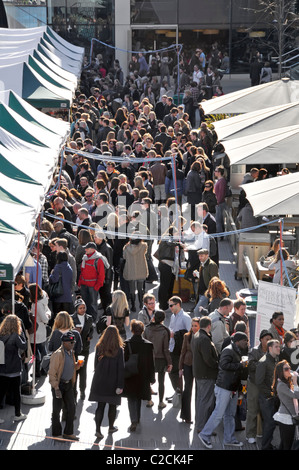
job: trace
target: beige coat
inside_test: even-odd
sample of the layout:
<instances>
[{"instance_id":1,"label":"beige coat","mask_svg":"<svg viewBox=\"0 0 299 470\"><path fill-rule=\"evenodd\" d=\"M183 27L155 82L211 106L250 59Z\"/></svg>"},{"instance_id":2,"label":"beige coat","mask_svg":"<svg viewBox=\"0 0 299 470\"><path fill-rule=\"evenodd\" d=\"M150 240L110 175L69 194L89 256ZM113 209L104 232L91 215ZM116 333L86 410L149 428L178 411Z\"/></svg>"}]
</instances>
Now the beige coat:
<instances>
[{"instance_id":1,"label":"beige coat","mask_svg":"<svg viewBox=\"0 0 299 470\"><path fill-rule=\"evenodd\" d=\"M123 257L126 261L125 263L123 275L124 279L128 281L139 280L145 280L148 276L148 267L146 258L147 248L147 244L141 240L140 243L136 245L129 243L124 247L123 252Z\"/></svg>"},{"instance_id":2,"label":"beige coat","mask_svg":"<svg viewBox=\"0 0 299 470\"><path fill-rule=\"evenodd\" d=\"M49 378L49 382L52 387L56 390L58 390L61 377L63 371L65 358L65 354L63 346L62 346L54 352L51 356L50 360L49 373L48 372ZM72 379L72 383L75 384L76 376L76 370L80 367L76 363L74 354L73 352L74 368L74 373Z\"/></svg>"}]
</instances>

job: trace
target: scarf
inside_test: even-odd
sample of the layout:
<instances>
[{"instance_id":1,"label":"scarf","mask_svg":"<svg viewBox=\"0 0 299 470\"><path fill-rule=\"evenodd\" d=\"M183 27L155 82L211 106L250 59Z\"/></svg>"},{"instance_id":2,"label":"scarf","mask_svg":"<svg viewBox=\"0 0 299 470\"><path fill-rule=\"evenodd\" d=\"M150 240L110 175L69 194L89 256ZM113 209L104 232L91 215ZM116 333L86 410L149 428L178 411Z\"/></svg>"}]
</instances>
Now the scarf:
<instances>
[{"instance_id":1,"label":"scarf","mask_svg":"<svg viewBox=\"0 0 299 470\"><path fill-rule=\"evenodd\" d=\"M285 332L283 328L280 328L275 325L274 326L280 338L281 345L283 342L283 340Z\"/></svg>"}]
</instances>

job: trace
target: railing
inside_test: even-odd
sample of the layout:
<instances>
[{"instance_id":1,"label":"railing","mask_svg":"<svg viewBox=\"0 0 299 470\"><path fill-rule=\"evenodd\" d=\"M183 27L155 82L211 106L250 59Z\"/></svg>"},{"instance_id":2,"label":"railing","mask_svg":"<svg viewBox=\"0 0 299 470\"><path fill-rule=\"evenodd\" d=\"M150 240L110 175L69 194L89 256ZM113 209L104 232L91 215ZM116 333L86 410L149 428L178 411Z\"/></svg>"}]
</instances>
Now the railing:
<instances>
[{"instance_id":1,"label":"railing","mask_svg":"<svg viewBox=\"0 0 299 470\"><path fill-rule=\"evenodd\" d=\"M258 289L258 281L251 263L250 258L246 255L245 251L243 255L244 262L247 268L248 274L248 280L247 282L247 278L244 274L246 273L243 273L242 279L245 286L246 284L248 288Z\"/></svg>"}]
</instances>

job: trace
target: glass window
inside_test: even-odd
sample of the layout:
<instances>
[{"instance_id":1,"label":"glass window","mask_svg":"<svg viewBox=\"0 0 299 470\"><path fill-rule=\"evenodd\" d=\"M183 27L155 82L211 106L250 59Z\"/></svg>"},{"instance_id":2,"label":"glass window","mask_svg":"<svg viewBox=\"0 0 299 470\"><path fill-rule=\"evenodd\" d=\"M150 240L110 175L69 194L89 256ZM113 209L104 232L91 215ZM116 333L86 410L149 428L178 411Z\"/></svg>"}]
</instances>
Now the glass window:
<instances>
[{"instance_id":1,"label":"glass window","mask_svg":"<svg viewBox=\"0 0 299 470\"><path fill-rule=\"evenodd\" d=\"M177 24L177 0L161 0L157 1L153 0L131 0L131 24Z\"/></svg>"}]
</instances>

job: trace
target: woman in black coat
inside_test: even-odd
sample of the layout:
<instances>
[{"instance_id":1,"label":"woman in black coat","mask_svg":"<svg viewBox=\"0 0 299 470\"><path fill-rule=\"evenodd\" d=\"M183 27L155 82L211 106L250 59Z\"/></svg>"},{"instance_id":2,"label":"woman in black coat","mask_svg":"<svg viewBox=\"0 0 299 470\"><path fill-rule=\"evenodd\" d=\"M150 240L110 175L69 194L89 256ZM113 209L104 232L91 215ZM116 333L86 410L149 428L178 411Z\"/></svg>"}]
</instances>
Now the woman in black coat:
<instances>
[{"instance_id":1,"label":"woman in black coat","mask_svg":"<svg viewBox=\"0 0 299 470\"><path fill-rule=\"evenodd\" d=\"M116 417L116 411L117 407L121 402L121 396L124 386L124 361L123 342L115 325L109 325L100 338L96 346L95 357L95 368L89 398L90 401L96 401L98 404L95 416L96 428L96 437L103 438L101 431L101 426L104 414L106 404L109 405L108 415L109 425L109 433L115 433L118 429L114 424Z\"/></svg>"},{"instance_id":2,"label":"woman in black coat","mask_svg":"<svg viewBox=\"0 0 299 470\"><path fill-rule=\"evenodd\" d=\"M127 361L130 355L130 348L133 355L134 354L138 354L138 374L126 379L124 389L123 396L127 397L130 417L131 421L130 431L134 432L140 420L141 408L141 404L142 400L151 401L151 384L155 383L155 377L154 354L153 344L142 337L144 329L144 325L141 321L135 320L131 320L131 327L132 337L128 340L125 341L125 351L124 349L125 362Z\"/></svg>"},{"instance_id":3,"label":"woman in black coat","mask_svg":"<svg viewBox=\"0 0 299 470\"><path fill-rule=\"evenodd\" d=\"M26 337L22 329L22 322L15 314L9 314L2 321L0 329L0 340L5 344L4 355L4 363L1 363L0 368L0 404L9 390L12 394L15 412L14 421L21 421L28 417L21 412L21 385L22 363L21 353L27 349L27 342ZM0 419L0 423L4 423L4 420Z\"/></svg>"},{"instance_id":4,"label":"woman in black coat","mask_svg":"<svg viewBox=\"0 0 299 470\"><path fill-rule=\"evenodd\" d=\"M195 205L202 201L202 194L201 171L201 166L200 162L196 161L192 163L190 171L188 173L186 180L186 190L187 201L191 208L191 220L195 221Z\"/></svg>"}]
</instances>

